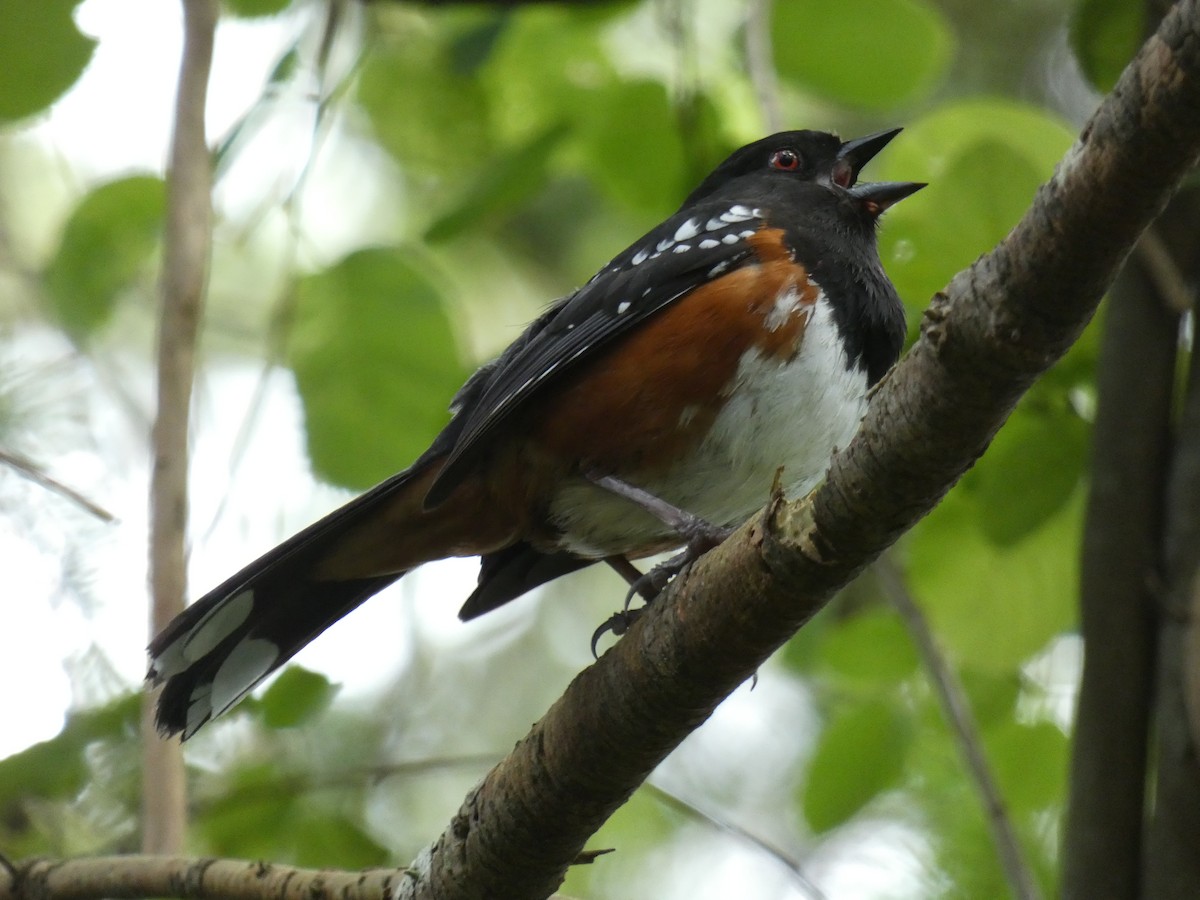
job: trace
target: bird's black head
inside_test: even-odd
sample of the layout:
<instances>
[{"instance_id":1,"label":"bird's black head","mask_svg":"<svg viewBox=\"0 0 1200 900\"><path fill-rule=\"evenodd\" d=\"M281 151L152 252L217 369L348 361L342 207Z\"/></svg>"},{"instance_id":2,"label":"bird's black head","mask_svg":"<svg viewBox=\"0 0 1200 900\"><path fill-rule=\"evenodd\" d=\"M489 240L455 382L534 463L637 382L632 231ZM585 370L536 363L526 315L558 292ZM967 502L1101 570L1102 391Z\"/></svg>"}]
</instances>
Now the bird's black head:
<instances>
[{"instance_id":1,"label":"bird's black head","mask_svg":"<svg viewBox=\"0 0 1200 900\"><path fill-rule=\"evenodd\" d=\"M736 196L745 184L753 184L756 193L771 191L770 183L776 179L817 184L842 192L856 200L872 222L891 205L923 187L921 183L899 182L857 183L862 168L902 130L895 128L843 143L835 134L809 130L780 132L742 147L727 158L684 201L682 209L726 190Z\"/></svg>"}]
</instances>

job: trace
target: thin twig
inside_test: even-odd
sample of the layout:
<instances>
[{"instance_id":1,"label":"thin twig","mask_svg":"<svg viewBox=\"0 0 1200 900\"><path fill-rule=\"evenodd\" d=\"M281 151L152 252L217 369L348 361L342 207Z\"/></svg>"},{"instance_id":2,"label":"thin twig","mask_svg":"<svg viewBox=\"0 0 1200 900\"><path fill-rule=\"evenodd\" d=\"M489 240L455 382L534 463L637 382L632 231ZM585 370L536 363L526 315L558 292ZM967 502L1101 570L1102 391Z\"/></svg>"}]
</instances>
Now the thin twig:
<instances>
[{"instance_id":1,"label":"thin twig","mask_svg":"<svg viewBox=\"0 0 1200 900\"><path fill-rule=\"evenodd\" d=\"M186 590L186 542L189 421L198 331L211 249L211 166L204 126L206 98L218 11L218 0L183 0L184 40L170 160L158 348L158 405L152 433L153 459L150 504L150 578L152 594L151 629L155 634L183 609ZM157 853L177 852L183 845L186 811L185 781L180 746L159 740L153 724L153 697L147 697L143 719L143 849Z\"/></svg>"},{"instance_id":2,"label":"thin twig","mask_svg":"<svg viewBox=\"0 0 1200 900\"><path fill-rule=\"evenodd\" d=\"M316 61L317 101L309 152L293 185L280 202L287 225L288 240L284 246L281 265L288 285L271 309L263 364L237 430L229 457L228 483L232 484L249 447L256 423L266 403L269 380L283 356L295 306L297 280L295 273L301 239L301 209L305 189L323 147L332 133L334 103L348 92L364 62L361 54L348 73L327 89L329 59L339 29L345 21L345 0L329 0ZM205 534L210 535L217 529L228 505L230 494L226 489L213 513Z\"/></svg>"},{"instance_id":3,"label":"thin twig","mask_svg":"<svg viewBox=\"0 0 1200 900\"><path fill-rule=\"evenodd\" d=\"M0 464L6 465L25 478L57 494L74 503L103 522L110 523L115 521L115 516L77 491L54 478L30 460L18 454L0 448Z\"/></svg>"},{"instance_id":4,"label":"thin twig","mask_svg":"<svg viewBox=\"0 0 1200 900\"><path fill-rule=\"evenodd\" d=\"M757 98L760 111L768 132L774 133L782 128L782 115L777 77L773 62L773 53L770 27L772 0L750 0L745 27L745 47L747 70Z\"/></svg>"},{"instance_id":5,"label":"thin twig","mask_svg":"<svg viewBox=\"0 0 1200 900\"><path fill-rule=\"evenodd\" d=\"M705 811L679 796L651 782L645 782L643 789L654 795L666 805L676 809L694 821L698 821L739 838L777 861L789 870L805 893L816 900L827 900L826 894L804 874L802 862L763 838L732 822Z\"/></svg>"},{"instance_id":6,"label":"thin twig","mask_svg":"<svg viewBox=\"0 0 1200 900\"><path fill-rule=\"evenodd\" d=\"M1171 252L1160 235L1155 225L1151 225L1144 233L1135 247L1135 254L1164 300L1170 311L1182 315L1190 312L1195 304L1195 292L1190 289Z\"/></svg>"},{"instance_id":7,"label":"thin twig","mask_svg":"<svg viewBox=\"0 0 1200 900\"><path fill-rule=\"evenodd\" d=\"M10 883L0 882L0 900L15 900L19 897L96 898L108 897L141 898L163 897L220 898L224 900L259 900L269 897L286 900L385 900L393 895L397 882L404 877L404 869L372 869L346 872L304 869L255 861L146 855L130 855L68 859L37 859L21 861L10 872Z\"/></svg>"},{"instance_id":8,"label":"thin twig","mask_svg":"<svg viewBox=\"0 0 1200 900\"><path fill-rule=\"evenodd\" d=\"M904 621L922 659L949 726L983 802L985 814L1002 866L1017 900L1038 900L1041 896L1016 834L986 757L981 738L962 684L940 649L923 613L909 593L902 574L890 556L885 554L876 564L876 570L886 593Z\"/></svg>"}]
</instances>

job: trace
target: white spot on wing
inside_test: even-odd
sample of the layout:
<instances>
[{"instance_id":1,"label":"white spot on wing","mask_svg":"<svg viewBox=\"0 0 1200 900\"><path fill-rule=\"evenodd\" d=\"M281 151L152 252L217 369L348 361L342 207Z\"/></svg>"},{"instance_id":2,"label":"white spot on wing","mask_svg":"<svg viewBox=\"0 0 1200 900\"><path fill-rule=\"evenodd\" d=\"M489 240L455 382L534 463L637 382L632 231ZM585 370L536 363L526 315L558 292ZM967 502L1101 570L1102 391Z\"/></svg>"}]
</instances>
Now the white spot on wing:
<instances>
[{"instance_id":1,"label":"white spot on wing","mask_svg":"<svg viewBox=\"0 0 1200 900\"><path fill-rule=\"evenodd\" d=\"M747 207L739 204L733 206L727 211L721 214L718 218L725 223L737 223L747 221L753 218L753 211Z\"/></svg>"},{"instance_id":2,"label":"white spot on wing","mask_svg":"<svg viewBox=\"0 0 1200 900\"><path fill-rule=\"evenodd\" d=\"M678 228L674 235L674 240L678 242L688 240L696 236L700 232L699 221L693 218L690 218Z\"/></svg>"},{"instance_id":3,"label":"white spot on wing","mask_svg":"<svg viewBox=\"0 0 1200 900\"><path fill-rule=\"evenodd\" d=\"M630 308L631 304L629 301L622 301L617 305L616 312L619 314L623 314Z\"/></svg>"},{"instance_id":4,"label":"white spot on wing","mask_svg":"<svg viewBox=\"0 0 1200 900\"><path fill-rule=\"evenodd\" d=\"M660 253L663 252L672 247L675 242L671 238L661 240L656 246L656 250Z\"/></svg>"},{"instance_id":5,"label":"white spot on wing","mask_svg":"<svg viewBox=\"0 0 1200 900\"><path fill-rule=\"evenodd\" d=\"M687 244L677 244L673 249L673 253L682 253L686 252L691 249L691 246Z\"/></svg>"},{"instance_id":6,"label":"white spot on wing","mask_svg":"<svg viewBox=\"0 0 1200 900\"><path fill-rule=\"evenodd\" d=\"M717 216L709 219L705 226L705 231L718 231L724 229L727 223Z\"/></svg>"},{"instance_id":7,"label":"white spot on wing","mask_svg":"<svg viewBox=\"0 0 1200 900\"><path fill-rule=\"evenodd\" d=\"M720 246L720 241L712 239L705 239L699 242L699 247L704 250L716 248Z\"/></svg>"},{"instance_id":8,"label":"white spot on wing","mask_svg":"<svg viewBox=\"0 0 1200 900\"><path fill-rule=\"evenodd\" d=\"M722 260L710 269L708 273L708 277L714 277L722 273L728 269L730 264L728 260Z\"/></svg>"},{"instance_id":9,"label":"white spot on wing","mask_svg":"<svg viewBox=\"0 0 1200 900\"><path fill-rule=\"evenodd\" d=\"M753 236L756 232L753 230L744 230L737 235L743 239L748 239Z\"/></svg>"},{"instance_id":10,"label":"white spot on wing","mask_svg":"<svg viewBox=\"0 0 1200 900\"><path fill-rule=\"evenodd\" d=\"M649 256L649 252L644 248L637 252L631 260L631 264L635 266L639 265L647 260Z\"/></svg>"},{"instance_id":11,"label":"white spot on wing","mask_svg":"<svg viewBox=\"0 0 1200 900\"><path fill-rule=\"evenodd\" d=\"M249 639L238 644L220 666L211 684L211 707L213 716L219 715L228 709L257 684L272 668L279 656L280 651L276 643L263 639Z\"/></svg>"},{"instance_id":12,"label":"white spot on wing","mask_svg":"<svg viewBox=\"0 0 1200 900\"><path fill-rule=\"evenodd\" d=\"M727 245L732 245L738 243L741 239L738 234L732 233L722 236L722 242Z\"/></svg>"},{"instance_id":13,"label":"white spot on wing","mask_svg":"<svg viewBox=\"0 0 1200 900\"><path fill-rule=\"evenodd\" d=\"M219 604L191 629L182 646L182 656L184 664L189 664L205 656L222 641L231 635L247 620L254 606L253 590L247 589Z\"/></svg>"}]
</instances>

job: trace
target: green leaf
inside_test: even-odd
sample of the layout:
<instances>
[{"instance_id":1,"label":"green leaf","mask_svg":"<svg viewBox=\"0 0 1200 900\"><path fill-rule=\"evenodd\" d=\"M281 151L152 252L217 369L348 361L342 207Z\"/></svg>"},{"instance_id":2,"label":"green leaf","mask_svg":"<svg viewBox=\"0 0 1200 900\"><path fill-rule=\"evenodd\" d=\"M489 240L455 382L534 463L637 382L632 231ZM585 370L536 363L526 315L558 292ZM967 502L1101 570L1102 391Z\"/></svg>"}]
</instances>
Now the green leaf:
<instances>
[{"instance_id":1,"label":"green leaf","mask_svg":"<svg viewBox=\"0 0 1200 900\"><path fill-rule=\"evenodd\" d=\"M289 822L288 842L291 846L289 856L297 865L311 867L335 867L345 869L362 869L384 865L391 858L388 850L373 839L358 822L315 803L305 804Z\"/></svg>"},{"instance_id":2,"label":"green leaf","mask_svg":"<svg viewBox=\"0 0 1200 900\"><path fill-rule=\"evenodd\" d=\"M80 202L67 222L57 251L44 274L57 316L67 330L77 337L86 337L94 333L111 318L119 294L143 272L161 236L165 204L165 185L161 179L149 176L132 176L98 186Z\"/></svg>"},{"instance_id":3,"label":"green leaf","mask_svg":"<svg viewBox=\"0 0 1200 900\"><path fill-rule=\"evenodd\" d=\"M664 86L655 80L622 83L597 93L581 126L584 153L587 157L586 169L614 200L654 218L660 217L676 207L686 192L687 161L676 115Z\"/></svg>"},{"instance_id":4,"label":"green leaf","mask_svg":"<svg viewBox=\"0 0 1200 900\"><path fill-rule=\"evenodd\" d=\"M548 160L567 133L566 126L558 125L548 129L521 146L502 154L491 163L482 174L475 178L456 206L433 223L426 233L425 239L432 243L451 239L485 219L512 208L528 197L545 182Z\"/></svg>"},{"instance_id":5,"label":"green leaf","mask_svg":"<svg viewBox=\"0 0 1200 900\"><path fill-rule=\"evenodd\" d=\"M61 732L54 737L0 760L0 822L7 820L9 807L33 797L41 799L70 799L83 788L87 773L85 752L89 744L102 739L124 740L136 733L141 707L141 694L134 693L96 709L74 712L69 715Z\"/></svg>"},{"instance_id":6,"label":"green leaf","mask_svg":"<svg viewBox=\"0 0 1200 900\"><path fill-rule=\"evenodd\" d=\"M79 32L72 15L80 0L44 0L37 2L27 2L5 4L0 20L0 108L0 121L10 121L26 117L47 108L73 85L90 61L97 42Z\"/></svg>"},{"instance_id":7,"label":"green leaf","mask_svg":"<svg viewBox=\"0 0 1200 900\"><path fill-rule=\"evenodd\" d=\"M982 528L985 535L1000 545L1014 544L1059 511L1073 495L1084 473L1089 431L1087 425L1071 409L1037 410L1023 403L997 435L982 460L964 479L964 487L974 494L982 511Z\"/></svg>"},{"instance_id":8,"label":"green leaf","mask_svg":"<svg viewBox=\"0 0 1200 900\"><path fill-rule=\"evenodd\" d=\"M257 858L278 858L280 844L286 839L300 794L307 785L268 762L248 766L233 773L228 789L207 804L203 804L193 822L195 833L205 842L205 850L215 855Z\"/></svg>"},{"instance_id":9,"label":"green leaf","mask_svg":"<svg viewBox=\"0 0 1200 900\"><path fill-rule=\"evenodd\" d=\"M597 95L617 80L604 45L604 27L612 17L617 4L575 5L569 9L557 4L525 4L505 19L505 25L477 72L491 109L504 111L493 123L498 139L508 143L525 142L555 122L585 120Z\"/></svg>"},{"instance_id":10,"label":"green leaf","mask_svg":"<svg viewBox=\"0 0 1200 900\"><path fill-rule=\"evenodd\" d=\"M843 620L829 630L820 651L822 660L836 675L857 681L895 683L913 675L918 665L917 653L905 628L896 615L889 610L873 609Z\"/></svg>"},{"instance_id":11,"label":"green leaf","mask_svg":"<svg viewBox=\"0 0 1200 900\"><path fill-rule=\"evenodd\" d=\"M438 291L400 250L377 248L356 252L325 271L303 279L298 285L295 318L287 352L305 410L309 454L318 476L356 490L369 487L411 462L448 420L447 405L468 372L459 364L453 333Z\"/></svg>"},{"instance_id":12,"label":"green leaf","mask_svg":"<svg viewBox=\"0 0 1200 900\"><path fill-rule=\"evenodd\" d=\"M1047 722L1024 724L1009 719L985 732L986 751L1002 795L1010 810L1017 813L1033 812L1052 808L1062 802L1066 789L1065 778L1068 767L1068 741L1063 732L1054 724Z\"/></svg>"},{"instance_id":13,"label":"green leaf","mask_svg":"<svg viewBox=\"0 0 1200 900\"><path fill-rule=\"evenodd\" d=\"M492 18L487 19L469 27L452 39L449 50L451 68L456 74L468 76L475 75L490 57L500 38L512 20L509 12L502 10Z\"/></svg>"},{"instance_id":14,"label":"green leaf","mask_svg":"<svg viewBox=\"0 0 1200 900\"><path fill-rule=\"evenodd\" d=\"M929 181L928 187L887 213L880 236L880 255L902 298L921 309L931 295L944 287L950 277L996 244L1020 218L1040 183L1047 179L1074 136L1063 122L1037 109L1006 101L982 100L951 105L905 129L868 173L873 180Z\"/></svg>"},{"instance_id":15,"label":"green leaf","mask_svg":"<svg viewBox=\"0 0 1200 900\"><path fill-rule=\"evenodd\" d=\"M414 38L411 43L375 52L369 56L358 80L358 99L370 118L376 137L385 148L403 162L431 172L461 179L464 172L471 173L481 170L489 157L489 111L484 91L478 79L453 71L448 50L431 42Z\"/></svg>"},{"instance_id":16,"label":"green leaf","mask_svg":"<svg viewBox=\"0 0 1200 900\"><path fill-rule=\"evenodd\" d=\"M811 763L803 792L803 808L807 821L816 832L823 833L844 823L874 798L899 782L914 734L911 721L896 702L880 699L857 705L841 712L824 730Z\"/></svg>"},{"instance_id":17,"label":"green leaf","mask_svg":"<svg viewBox=\"0 0 1200 900\"><path fill-rule=\"evenodd\" d=\"M278 729L295 727L312 719L328 707L339 688L324 676L293 664L287 668L271 685L261 698L260 707L263 720L267 726Z\"/></svg>"},{"instance_id":18,"label":"green leaf","mask_svg":"<svg viewBox=\"0 0 1200 900\"><path fill-rule=\"evenodd\" d=\"M271 16L283 11L290 5L291 0L224 0L224 6L232 15L245 18L253 18Z\"/></svg>"},{"instance_id":19,"label":"green leaf","mask_svg":"<svg viewBox=\"0 0 1200 900\"><path fill-rule=\"evenodd\" d=\"M977 497L960 485L915 529L906 545L908 583L947 652L957 661L983 671L1010 672L1073 623L1078 578L1076 553L1082 516L1081 492L1077 492L1061 510L1013 544L1000 547L985 534L983 523L988 511L982 508Z\"/></svg>"},{"instance_id":20,"label":"green leaf","mask_svg":"<svg viewBox=\"0 0 1200 900\"><path fill-rule=\"evenodd\" d=\"M834 7L821 0L789 0L773 4L772 35L775 59L780 75L821 96L852 106L880 111L921 98L936 85L951 59L955 39L949 25L936 7L919 0L844 0Z\"/></svg>"},{"instance_id":21,"label":"green leaf","mask_svg":"<svg viewBox=\"0 0 1200 900\"><path fill-rule=\"evenodd\" d=\"M1142 43L1146 30L1145 5L1127 0L1083 0L1077 6L1071 20L1070 37L1073 49L1086 76L1099 91L1107 92L1112 89L1125 66L1130 62Z\"/></svg>"},{"instance_id":22,"label":"green leaf","mask_svg":"<svg viewBox=\"0 0 1200 900\"><path fill-rule=\"evenodd\" d=\"M947 283L952 276L998 243L1022 216L1042 178L1024 155L1003 142L985 138L958 151L949 167L911 201L921 201L916 212L904 210L908 217L900 215L902 205L885 223L879 250L900 293L923 302ZM920 224L910 230L903 225L920 214ZM927 215L925 210L938 210L941 214Z\"/></svg>"}]
</instances>

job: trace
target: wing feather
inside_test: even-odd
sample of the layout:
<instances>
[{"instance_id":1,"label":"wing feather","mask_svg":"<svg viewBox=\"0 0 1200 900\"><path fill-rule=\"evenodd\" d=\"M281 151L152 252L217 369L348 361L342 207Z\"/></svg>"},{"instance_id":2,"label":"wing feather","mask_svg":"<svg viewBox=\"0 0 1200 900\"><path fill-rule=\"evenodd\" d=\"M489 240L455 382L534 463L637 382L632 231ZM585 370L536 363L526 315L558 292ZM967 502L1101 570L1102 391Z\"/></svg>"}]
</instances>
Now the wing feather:
<instances>
[{"instance_id":1,"label":"wing feather","mask_svg":"<svg viewBox=\"0 0 1200 900\"><path fill-rule=\"evenodd\" d=\"M496 361L487 368L487 375L458 412L462 419L454 446L424 501L431 508L444 500L480 460L488 439L529 402L586 359L627 333L630 329L710 281L755 260L747 239L761 223L761 210L721 202L694 206L673 216L615 258L584 286L549 309Z\"/></svg>"}]
</instances>

